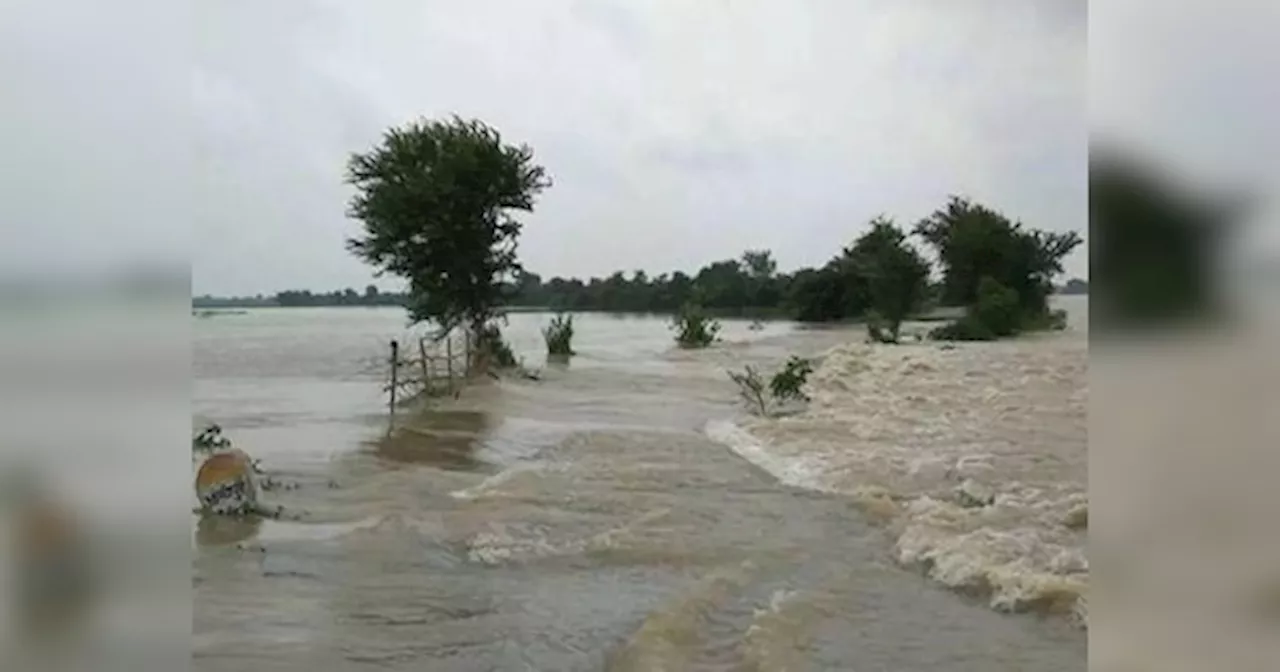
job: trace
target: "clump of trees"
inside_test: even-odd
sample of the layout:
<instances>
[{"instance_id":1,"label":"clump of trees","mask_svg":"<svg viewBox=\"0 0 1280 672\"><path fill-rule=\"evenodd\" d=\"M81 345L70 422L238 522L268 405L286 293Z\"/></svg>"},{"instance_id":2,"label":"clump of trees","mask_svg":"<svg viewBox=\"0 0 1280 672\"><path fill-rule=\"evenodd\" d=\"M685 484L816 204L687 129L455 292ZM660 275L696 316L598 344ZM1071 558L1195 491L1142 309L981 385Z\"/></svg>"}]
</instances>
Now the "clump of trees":
<instances>
[{"instance_id":1,"label":"clump of trees","mask_svg":"<svg viewBox=\"0 0 1280 672\"><path fill-rule=\"evenodd\" d=\"M1054 233L1029 229L998 212L960 197L952 197L946 206L917 224L914 232L935 251L941 268L940 302L946 305L967 307L961 319L932 331L932 338L950 340L989 340L1015 335L1022 331L1065 326L1065 315L1051 312L1048 301L1055 289L1052 279L1063 271L1062 259L1083 242L1076 232Z\"/></svg>"},{"instance_id":2,"label":"clump of trees","mask_svg":"<svg viewBox=\"0 0 1280 672\"><path fill-rule=\"evenodd\" d=\"M700 348L714 341L701 338L696 324L712 315L791 318L803 322L865 321L872 341L892 343L900 340L902 322L940 306L966 307L966 318L930 333L938 339L987 339L1012 335L1024 330L1063 327L1066 316L1048 310L1048 297L1059 289L1052 282L1062 271L1062 259L1082 242L1076 233L1049 233L1027 228L996 211L960 197L953 197L946 206L907 231L883 215L872 220L868 230L821 267L800 269L790 274L779 273L769 250L747 250L739 258L713 262L692 276L679 272L651 277L639 270L628 276L620 271L604 279L583 280L555 278L545 282L536 274L524 273L513 286L515 303L559 309L674 313L678 331L690 335L679 342ZM1011 326L997 323L981 329L983 321L1003 310L1004 291L978 292L983 277L1016 294L1017 314ZM912 241L919 240L935 254L940 282L931 282L935 268ZM995 303L978 305L984 296ZM697 308L690 318L690 305Z\"/></svg>"},{"instance_id":3,"label":"clump of trees","mask_svg":"<svg viewBox=\"0 0 1280 672\"><path fill-rule=\"evenodd\" d=\"M348 240L347 249L381 273L397 275L409 283L405 304L413 323L428 321L438 326L438 337L445 337L456 328L468 328L477 344L477 356L485 363L514 367L515 359L504 342L496 320L510 297L510 281L522 271L516 252L522 226L512 213L532 212L537 195L552 184L544 168L535 163L529 146L507 144L496 130L480 121L454 117L446 120L420 121L386 131L379 144L366 152L353 154L347 164L347 182L357 190L350 202L348 216L363 223L362 233Z\"/></svg>"}]
</instances>

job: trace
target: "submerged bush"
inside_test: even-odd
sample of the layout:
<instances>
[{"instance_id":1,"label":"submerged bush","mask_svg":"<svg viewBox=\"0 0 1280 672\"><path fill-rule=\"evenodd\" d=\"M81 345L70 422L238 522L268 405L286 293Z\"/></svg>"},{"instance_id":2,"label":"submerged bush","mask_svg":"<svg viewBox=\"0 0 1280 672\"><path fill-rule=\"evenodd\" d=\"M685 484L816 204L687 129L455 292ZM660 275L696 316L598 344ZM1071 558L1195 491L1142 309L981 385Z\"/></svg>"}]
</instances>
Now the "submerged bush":
<instances>
[{"instance_id":1,"label":"submerged bush","mask_svg":"<svg viewBox=\"0 0 1280 672\"><path fill-rule=\"evenodd\" d=\"M560 313L553 317L552 321L543 329L543 334L549 355L562 356L569 356L574 354L571 344L574 332L572 315Z\"/></svg>"},{"instance_id":2,"label":"submerged bush","mask_svg":"<svg viewBox=\"0 0 1280 672\"><path fill-rule=\"evenodd\" d=\"M808 397L802 390L812 369L812 364L809 360L796 356L791 356L782 369L772 376L767 384L763 376L754 367L746 366L742 372L728 371L727 375L737 385L740 396L751 407L752 411L762 416L771 416L771 402L782 403L789 401L809 401Z\"/></svg>"},{"instance_id":3,"label":"submerged bush","mask_svg":"<svg viewBox=\"0 0 1280 672\"><path fill-rule=\"evenodd\" d=\"M801 391L813 369L811 361L797 356L791 356L782 369L774 375L770 383L770 390L775 399L782 401L794 400L803 401L809 401L808 396Z\"/></svg>"},{"instance_id":4,"label":"submerged bush","mask_svg":"<svg viewBox=\"0 0 1280 672\"><path fill-rule=\"evenodd\" d=\"M675 339L678 345L683 348L693 349L709 347L719 339L718 335L721 328L720 323L712 319L704 313L700 306L690 304L685 306L673 320L672 328L677 332Z\"/></svg>"},{"instance_id":5,"label":"submerged bush","mask_svg":"<svg viewBox=\"0 0 1280 672\"><path fill-rule=\"evenodd\" d=\"M742 372L729 371L726 375L738 386L739 394L748 405L761 416L769 415L768 397L764 380L759 373L752 366L746 366Z\"/></svg>"}]
</instances>

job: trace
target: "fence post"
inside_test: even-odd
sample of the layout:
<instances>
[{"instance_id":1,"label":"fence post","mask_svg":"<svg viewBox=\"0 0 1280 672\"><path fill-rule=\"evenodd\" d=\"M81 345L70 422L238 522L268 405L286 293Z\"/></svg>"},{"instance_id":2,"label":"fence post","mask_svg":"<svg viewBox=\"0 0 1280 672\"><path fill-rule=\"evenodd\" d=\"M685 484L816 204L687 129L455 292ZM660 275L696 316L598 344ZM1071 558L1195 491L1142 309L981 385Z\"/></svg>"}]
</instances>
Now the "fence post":
<instances>
[{"instance_id":1,"label":"fence post","mask_svg":"<svg viewBox=\"0 0 1280 672\"><path fill-rule=\"evenodd\" d=\"M390 342L391 358L391 378L389 402L389 410L390 422L392 429L394 426L398 380L399 344L395 339Z\"/></svg>"},{"instance_id":2,"label":"fence post","mask_svg":"<svg viewBox=\"0 0 1280 672\"><path fill-rule=\"evenodd\" d=\"M424 338L419 338L418 347L421 360L421 366L423 379L422 386L427 399L431 396L431 378Z\"/></svg>"},{"instance_id":3,"label":"fence post","mask_svg":"<svg viewBox=\"0 0 1280 672\"><path fill-rule=\"evenodd\" d=\"M463 329L464 339L465 361L464 376L469 379L473 373L473 359L475 355L473 351L474 344L472 340L472 335L470 329Z\"/></svg>"},{"instance_id":4,"label":"fence post","mask_svg":"<svg viewBox=\"0 0 1280 672\"><path fill-rule=\"evenodd\" d=\"M448 391L451 395L454 390L453 361L452 344L452 338L447 336L445 340L446 350L446 370L448 382Z\"/></svg>"}]
</instances>

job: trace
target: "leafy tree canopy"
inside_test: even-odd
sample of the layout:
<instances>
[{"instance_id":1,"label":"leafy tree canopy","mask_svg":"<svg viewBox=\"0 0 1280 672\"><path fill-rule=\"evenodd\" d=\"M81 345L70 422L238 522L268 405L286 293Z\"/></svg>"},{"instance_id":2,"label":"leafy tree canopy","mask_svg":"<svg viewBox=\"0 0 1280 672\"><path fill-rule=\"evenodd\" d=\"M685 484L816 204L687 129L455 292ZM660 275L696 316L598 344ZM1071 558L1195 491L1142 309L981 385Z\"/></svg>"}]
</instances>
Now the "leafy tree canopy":
<instances>
[{"instance_id":1,"label":"leafy tree canopy","mask_svg":"<svg viewBox=\"0 0 1280 672\"><path fill-rule=\"evenodd\" d=\"M982 278L988 277L999 285L1016 292L1022 313L1029 318L1037 318L1047 313L1049 296L1054 292L1053 278L1063 271L1062 259L1084 241L1076 232L1056 233L1024 228L1021 222L1013 222L999 212L954 195L945 206L917 224L913 231L935 250L942 270L942 304L947 305L972 305L976 303Z\"/></svg>"},{"instance_id":2,"label":"leafy tree canopy","mask_svg":"<svg viewBox=\"0 0 1280 672\"><path fill-rule=\"evenodd\" d=\"M464 322L477 330L496 314L508 296L509 280L522 270L515 253L521 225L510 213L533 210L536 195L552 184L544 168L534 162L531 148L506 144L496 130L478 120L466 120L456 116L446 120L424 120L388 130L375 148L349 157L346 181L357 189L350 202L348 215L364 224L362 234L348 240L347 247L354 254L377 269L409 280L407 307L412 321L432 321L447 331Z\"/></svg>"},{"instance_id":3,"label":"leafy tree canopy","mask_svg":"<svg viewBox=\"0 0 1280 672\"><path fill-rule=\"evenodd\" d=\"M858 238L851 247L844 249L844 258L856 276L863 280L868 306L887 322L891 337L896 341L902 321L920 309L926 297L930 268L929 264L907 240L907 235L889 219L882 216L872 220L869 231Z\"/></svg>"}]
</instances>

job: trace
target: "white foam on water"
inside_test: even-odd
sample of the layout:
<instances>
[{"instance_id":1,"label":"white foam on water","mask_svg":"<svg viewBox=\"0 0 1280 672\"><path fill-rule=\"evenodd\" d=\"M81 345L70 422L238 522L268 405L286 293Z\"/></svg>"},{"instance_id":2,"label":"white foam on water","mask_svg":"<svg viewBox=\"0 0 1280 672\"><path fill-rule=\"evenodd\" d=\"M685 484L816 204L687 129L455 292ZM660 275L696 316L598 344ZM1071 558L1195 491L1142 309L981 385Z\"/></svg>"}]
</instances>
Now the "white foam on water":
<instances>
[{"instance_id":1,"label":"white foam on water","mask_svg":"<svg viewBox=\"0 0 1280 672\"><path fill-rule=\"evenodd\" d=\"M518 478L544 468L544 466L526 464L505 469L486 478L472 487L456 490L449 493L451 498L467 501L471 501L500 492L503 487Z\"/></svg>"},{"instance_id":2,"label":"white foam on water","mask_svg":"<svg viewBox=\"0 0 1280 672\"><path fill-rule=\"evenodd\" d=\"M774 591L766 605L755 609L753 618L742 639L742 653L751 670L779 670L804 669L809 653L807 649L808 639L812 631L811 624L822 615L811 595L794 590L782 588Z\"/></svg>"},{"instance_id":3,"label":"white foam on water","mask_svg":"<svg viewBox=\"0 0 1280 672\"><path fill-rule=\"evenodd\" d=\"M1081 527L1087 525L1086 456L1087 353L1084 340L1069 337L962 346L945 350L934 344L896 346L842 345L825 352L807 384L811 405L801 414L769 419L716 420L707 424L705 434L791 486L851 496L874 509L894 533L896 559L903 565L922 568L933 579L960 592L987 595L994 610L1072 612L1083 621L1089 567Z\"/></svg>"},{"instance_id":4,"label":"white foam on water","mask_svg":"<svg viewBox=\"0 0 1280 672\"><path fill-rule=\"evenodd\" d=\"M469 560L480 564L495 565L517 562L526 562L616 549L625 544L627 536L635 529L664 517L670 513L670 509L654 509L622 524L590 535L557 535L554 527L546 525L511 525L499 523L489 523L488 529L472 536L468 542L467 553Z\"/></svg>"},{"instance_id":5,"label":"white foam on water","mask_svg":"<svg viewBox=\"0 0 1280 672\"><path fill-rule=\"evenodd\" d=\"M802 457L782 457L767 449L763 442L731 420L714 420L707 423L704 432L710 439L726 446L735 453L769 473L783 483L795 487L819 490L823 489L820 478L822 471L820 462Z\"/></svg>"}]
</instances>

